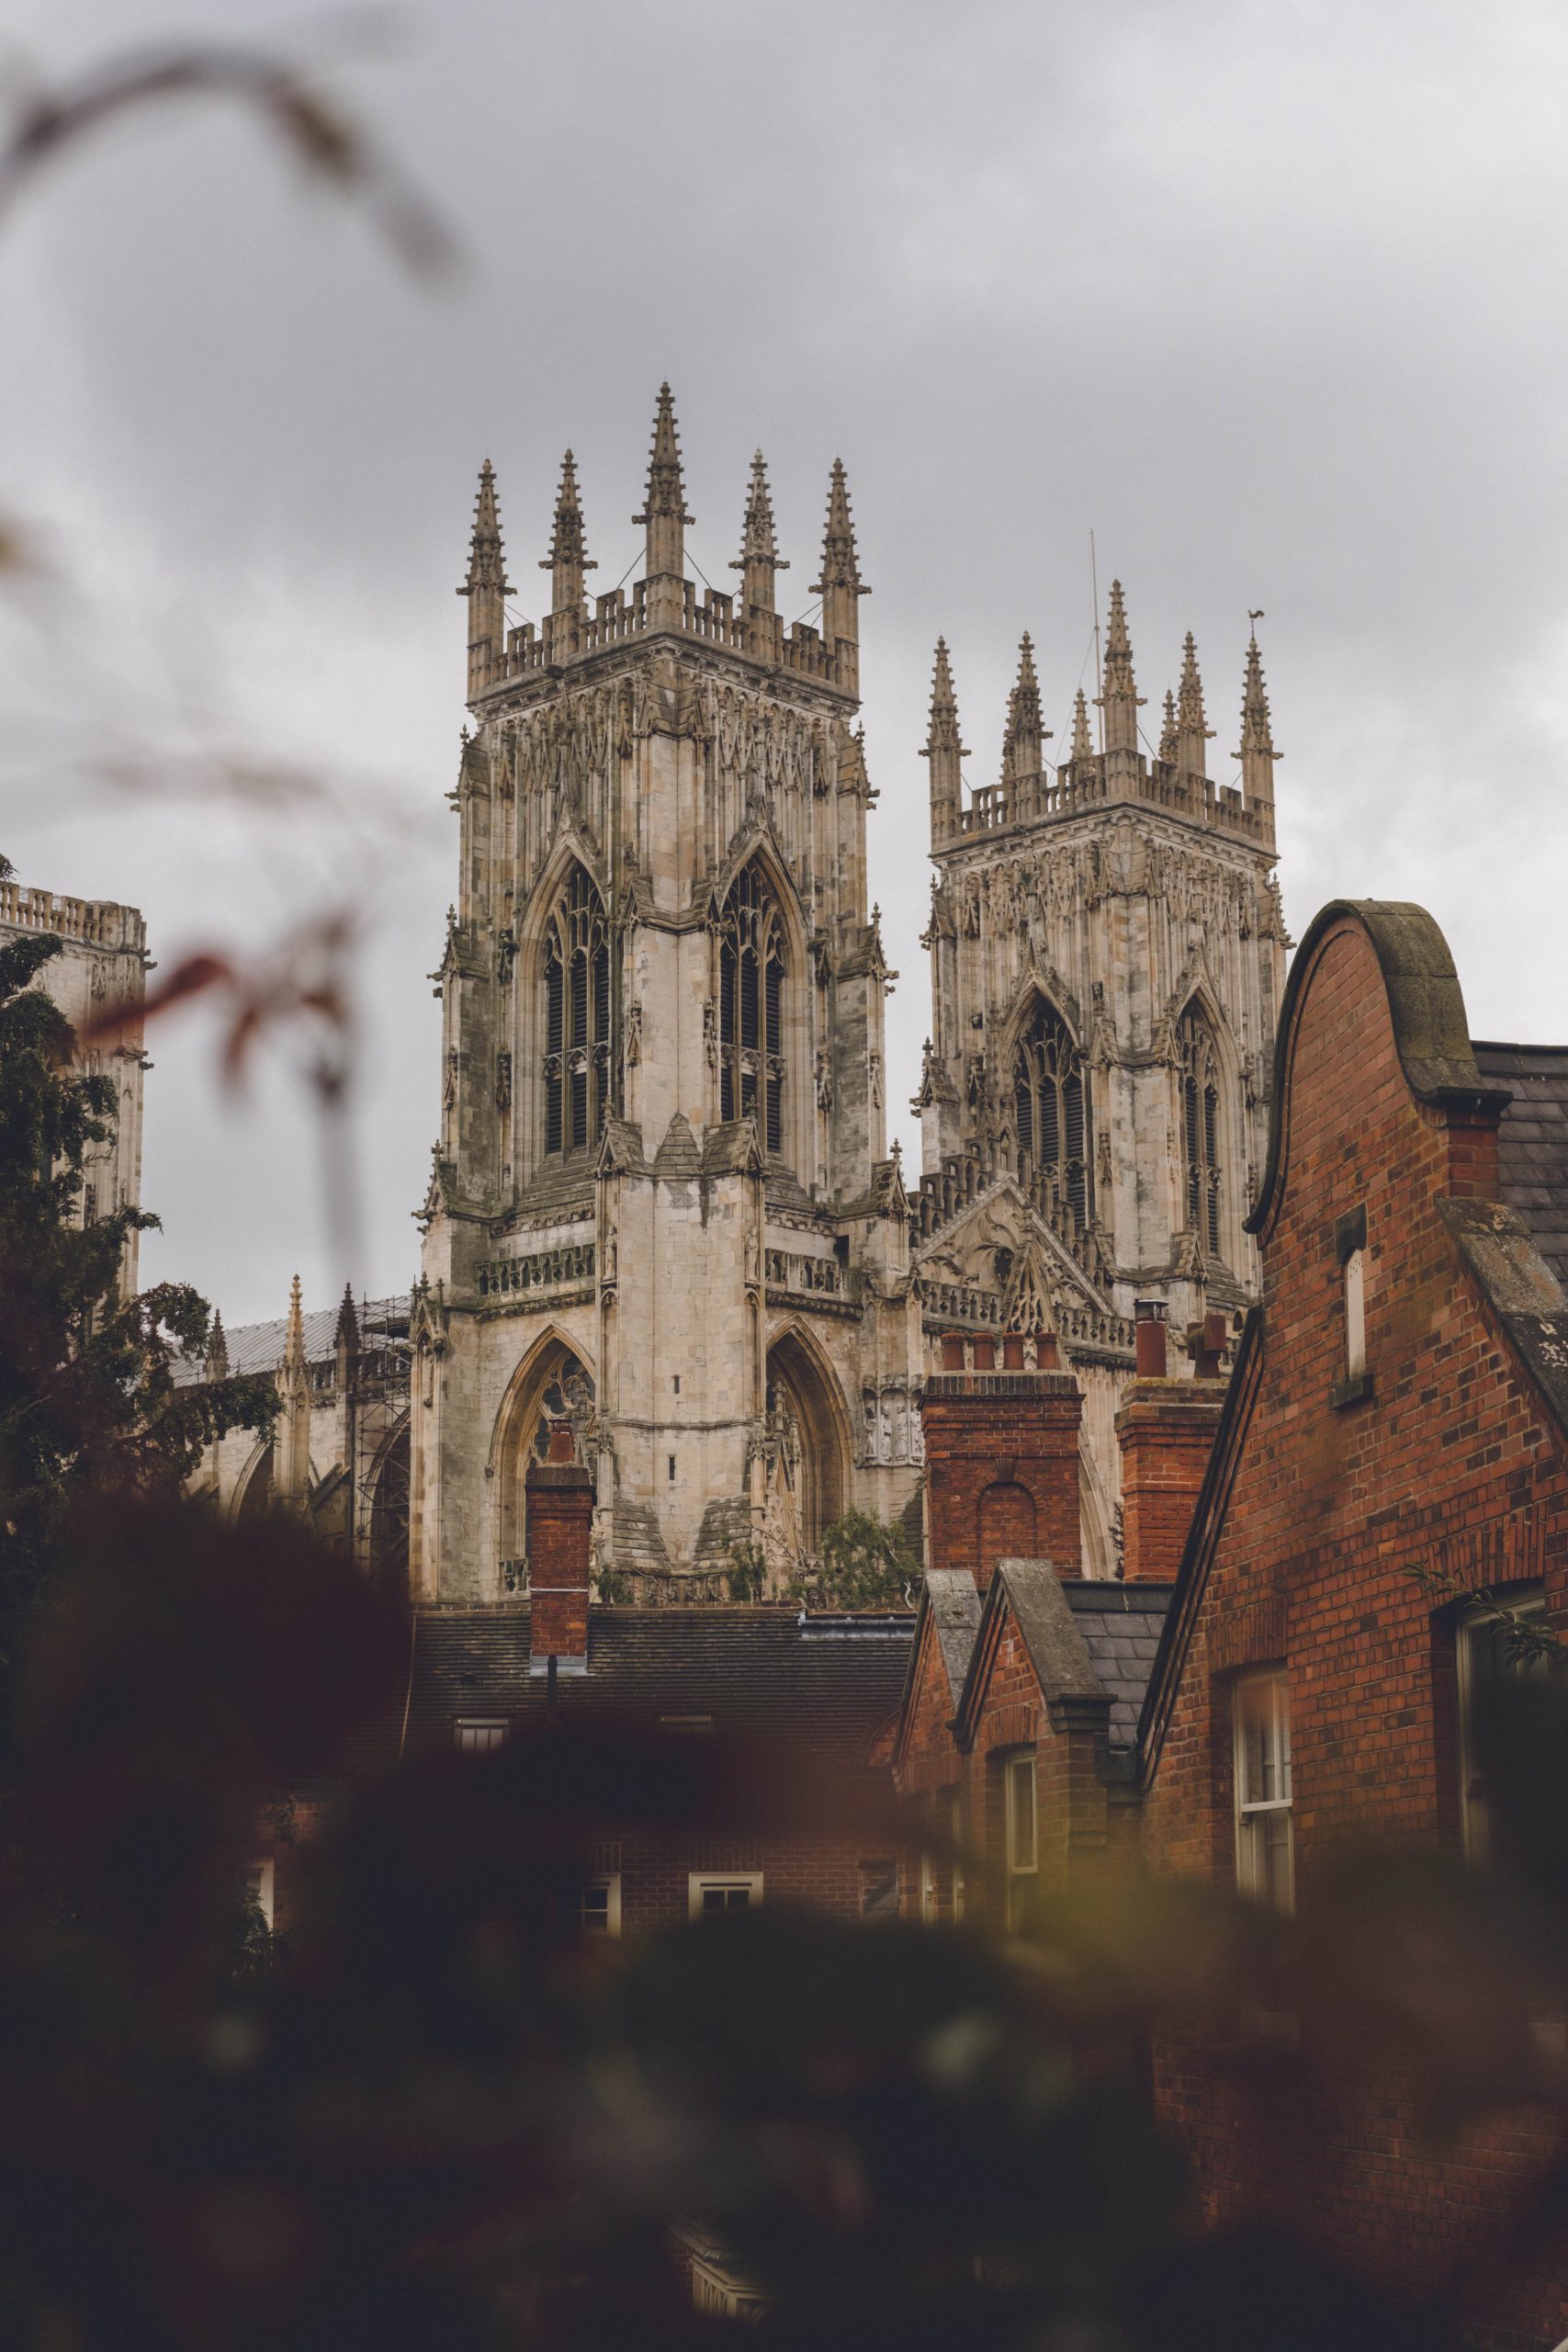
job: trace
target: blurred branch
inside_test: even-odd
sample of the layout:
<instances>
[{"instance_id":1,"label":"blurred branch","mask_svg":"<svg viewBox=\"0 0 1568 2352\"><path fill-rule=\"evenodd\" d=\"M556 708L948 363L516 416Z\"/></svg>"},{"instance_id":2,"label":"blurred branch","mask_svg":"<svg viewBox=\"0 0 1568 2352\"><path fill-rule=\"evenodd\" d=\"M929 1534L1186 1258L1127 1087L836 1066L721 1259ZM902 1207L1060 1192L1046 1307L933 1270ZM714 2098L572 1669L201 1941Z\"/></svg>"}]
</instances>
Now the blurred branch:
<instances>
[{"instance_id":1,"label":"blurred branch","mask_svg":"<svg viewBox=\"0 0 1568 2352\"><path fill-rule=\"evenodd\" d=\"M39 85L17 92L10 136L0 149L0 220L44 168L118 118L169 99L227 97L252 110L312 178L363 204L401 261L416 273L431 277L455 266L457 247L442 220L402 169L294 64L243 46L183 42L119 53L91 67L73 83L52 89Z\"/></svg>"}]
</instances>

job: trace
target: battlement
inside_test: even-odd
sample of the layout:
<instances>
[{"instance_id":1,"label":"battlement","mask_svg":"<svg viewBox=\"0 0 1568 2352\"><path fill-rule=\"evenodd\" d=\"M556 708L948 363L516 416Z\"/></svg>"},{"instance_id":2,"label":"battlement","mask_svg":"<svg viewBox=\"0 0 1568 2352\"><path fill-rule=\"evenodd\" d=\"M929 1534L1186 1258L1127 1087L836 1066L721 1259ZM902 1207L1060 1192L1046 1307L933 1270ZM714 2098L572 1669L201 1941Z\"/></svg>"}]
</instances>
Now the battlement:
<instances>
[{"instance_id":1,"label":"battlement","mask_svg":"<svg viewBox=\"0 0 1568 2352\"><path fill-rule=\"evenodd\" d=\"M0 881L0 929L52 933L65 939L108 951L145 956L145 924L138 910L111 901L88 901L27 888L13 881Z\"/></svg>"},{"instance_id":2,"label":"battlement","mask_svg":"<svg viewBox=\"0 0 1568 2352\"><path fill-rule=\"evenodd\" d=\"M504 605L513 592L505 571L495 479L488 459L481 471L467 579L457 591L469 604L468 698L471 704L515 680L562 673L568 665L646 635L671 633L858 695L858 599L869 592L861 580L844 471L836 460L831 472L819 578L809 592L821 599L819 627L804 617L785 628L776 608L775 577L788 563L778 554L764 460L756 452L743 518L740 553L730 567L744 575L739 597L706 586L703 594L685 574L683 537L688 514L671 394L666 383L659 393L644 507L632 520L645 528L644 574L627 594L621 585L589 601L585 573L597 567L588 555L573 455L565 453L549 551L540 565L551 574L550 605L544 620L507 627Z\"/></svg>"},{"instance_id":3,"label":"battlement","mask_svg":"<svg viewBox=\"0 0 1568 2352\"><path fill-rule=\"evenodd\" d=\"M1116 763L1120 773L1108 773L1108 762L1097 757L1031 776L973 788L967 807L958 808L956 831L941 839L933 834L933 854L939 854L974 837L1057 820L1129 800L1156 808L1183 820L1272 850L1276 842L1272 804L1248 805L1239 788L1179 770L1172 762L1139 760L1131 773L1125 761Z\"/></svg>"},{"instance_id":4,"label":"battlement","mask_svg":"<svg viewBox=\"0 0 1568 2352\"><path fill-rule=\"evenodd\" d=\"M1195 642L1190 632L1183 646L1179 694L1167 691L1158 745L1145 755L1130 639L1120 582L1113 582L1104 652L1099 745L1091 738L1088 704L1081 687L1075 697L1070 745L1059 767L1044 759L1041 698L1031 639L1022 638L1017 680L1010 695L999 782L966 790L955 689L945 639L937 644L925 758L930 762L931 848L938 858L970 838L1068 819L1111 803L1143 803L1181 820L1273 852L1275 845L1273 769L1278 763L1256 636L1249 640L1245 672L1238 784L1216 784L1207 775L1207 744L1215 731L1207 727Z\"/></svg>"},{"instance_id":5,"label":"battlement","mask_svg":"<svg viewBox=\"0 0 1568 2352\"><path fill-rule=\"evenodd\" d=\"M711 588L702 594L691 580L678 582L679 599L671 612L669 598L656 610L647 579L596 596L591 615L584 615L569 632L527 621L507 632L503 660L490 666L481 694L533 674L556 673L572 662L658 631L667 631L760 662L770 670L782 669L855 693L857 682L846 675L836 648L829 648L818 630L800 620L786 628L777 613L737 614L735 596Z\"/></svg>"}]
</instances>

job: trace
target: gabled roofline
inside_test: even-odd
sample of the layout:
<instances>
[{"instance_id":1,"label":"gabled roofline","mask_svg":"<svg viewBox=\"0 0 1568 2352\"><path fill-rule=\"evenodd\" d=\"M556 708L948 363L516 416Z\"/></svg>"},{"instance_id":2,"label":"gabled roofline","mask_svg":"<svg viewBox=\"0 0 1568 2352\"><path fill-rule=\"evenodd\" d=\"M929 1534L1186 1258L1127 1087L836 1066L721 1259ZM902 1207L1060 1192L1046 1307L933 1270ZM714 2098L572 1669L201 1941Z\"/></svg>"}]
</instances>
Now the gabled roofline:
<instances>
[{"instance_id":1,"label":"gabled roofline","mask_svg":"<svg viewBox=\"0 0 1568 2352\"><path fill-rule=\"evenodd\" d=\"M961 1604L958 1613L969 1618L969 1602L973 1602L973 1613L969 1625L970 1649L965 1669L972 1657L981 1619L980 1596L969 1571L927 1569L922 1576L920 1593L915 1615L908 1665L898 1707L893 1746L894 1770L900 1769L908 1749L908 1737L918 1684L923 1644L928 1629L938 1648L955 1714L963 1686L953 1687L953 1661L943 1642L938 1603Z\"/></svg>"},{"instance_id":2,"label":"gabled roofline","mask_svg":"<svg viewBox=\"0 0 1568 2352\"><path fill-rule=\"evenodd\" d=\"M1171 1601L1161 1630L1159 1645L1140 1712L1135 1742L1139 1787L1146 1788L1157 1766L1166 1729L1190 1646L1209 1573L1261 1379L1265 1332L1264 1309L1255 1306L1247 1314L1237 1355L1183 1551Z\"/></svg>"},{"instance_id":3,"label":"gabled roofline","mask_svg":"<svg viewBox=\"0 0 1568 2352\"><path fill-rule=\"evenodd\" d=\"M1054 1729L1102 1728L1110 1717L1111 1699L1096 1673L1084 1638L1075 1621L1056 1570L1049 1560L1009 1558L999 1562L986 1594L974 1648L956 1712L956 1733L962 1748L973 1746L979 1705L994 1652L994 1636L1004 1608L1010 1608L1032 1665Z\"/></svg>"},{"instance_id":4,"label":"gabled roofline","mask_svg":"<svg viewBox=\"0 0 1568 2352\"><path fill-rule=\"evenodd\" d=\"M1460 981L1446 940L1431 914L1414 902L1335 899L1319 910L1296 950L1283 994L1275 1042L1268 1153L1257 1203L1245 1221L1246 1231L1261 1235L1275 1207L1285 1150L1289 1071L1299 1008L1324 936L1337 923L1348 920L1362 926L1382 968L1400 1066L1416 1099L1433 1106L1462 1111L1500 1113L1513 1098L1510 1090L1488 1085L1474 1060Z\"/></svg>"}]
</instances>

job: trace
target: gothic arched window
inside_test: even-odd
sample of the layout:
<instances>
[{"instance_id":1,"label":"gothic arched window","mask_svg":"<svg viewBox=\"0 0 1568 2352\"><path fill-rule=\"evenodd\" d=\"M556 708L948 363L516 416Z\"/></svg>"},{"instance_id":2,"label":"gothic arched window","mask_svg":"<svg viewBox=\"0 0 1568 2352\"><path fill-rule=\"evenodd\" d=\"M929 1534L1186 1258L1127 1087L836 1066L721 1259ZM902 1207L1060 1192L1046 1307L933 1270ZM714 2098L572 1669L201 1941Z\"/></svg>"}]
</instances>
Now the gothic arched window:
<instances>
[{"instance_id":1,"label":"gothic arched window","mask_svg":"<svg viewBox=\"0 0 1568 2352\"><path fill-rule=\"evenodd\" d=\"M755 1117L765 1151L773 1158L783 1155L785 1106L785 1065L784 1019L786 958L780 914L753 865L739 875L722 909L719 942L720 1119Z\"/></svg>"},{"instance_id":2,"label":"gothic arched window","mask_svg":"<svg viewBox=\"0 0 1568 2352\"><path fill-rule=\"evenodd\" d=\"M1014 1077L1017 1137L1020 1154L1030 1153L1039 1172L1053 1174L1058 1196L1070 1205L1080 1223L1088 1224L1089 1153L1083 1062L1064 1020L1047 1001L1040 998L1017 1048Z\"/></svg>"},{"instance_id":3,"label":"gothic arched window","mask_svg":"<svg viewBox=\"0 0 1568 2352\"><path fill-rule=\"evenodd\" d=\"M1221 1066L1213 1035L1201 1013L1191 1006L1179 1023L1177 1039L1181 1093L1181 1137L1186 1223L1211 1256L1220 1256L1223 1187Z\"/></svg>"},{"instance_id":4,"label":"gothic arched window","mask_svg":"<svg viewBox=\"0 0 1568 2352\"><path fill-rule=\"evenodd\" d=\"M549 1153L578 1148L596 1140L603 1129L610 1066L610 963L608 929L599 896L586 872L578 865L551 921L544 946L545 1044L545 1151Z\"/></svg>"}]
</instances>

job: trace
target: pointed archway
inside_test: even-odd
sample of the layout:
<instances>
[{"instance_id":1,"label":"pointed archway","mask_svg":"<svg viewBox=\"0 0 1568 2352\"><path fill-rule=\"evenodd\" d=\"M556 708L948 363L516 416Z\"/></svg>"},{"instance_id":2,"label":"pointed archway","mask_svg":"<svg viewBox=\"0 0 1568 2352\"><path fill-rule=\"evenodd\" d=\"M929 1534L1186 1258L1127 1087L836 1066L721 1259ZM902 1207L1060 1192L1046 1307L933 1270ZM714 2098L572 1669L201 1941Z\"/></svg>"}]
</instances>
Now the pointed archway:
<instances>
[{"instance_id":1,"label":"pointed archway","mask_svg":"<svg viewBox=\"0 0 1568 2352\"><path fill-rule=\"evenodd\" d=\"M546 1332L516 1369L497 1420L490 1464L498 1489L499 1562L502 1589L515 1589L521 1582L527 1554L525 1478L529 1462L545 1457L551 1420L569 1419L581 1426L592 1416L595 1395L593 1377L579 1353L558 1331Z\"/></svg>"},{"instance_id":2,"label":"pointed archway","mask_svg":"<svg viewBox=\"0 0 1568 2352\"><path fill-rule=\"evenodd\" d=\"M836 1378L809 1338L795 1326L782 1332L769 1349L766 1366L771 1488L783 1482L779 1498L784 1515L793 1518L801 1550L807 1558L818 1555L824 1535L849 1507L851 1459L848 1416Z\"/></svg>"}]
</instances>

